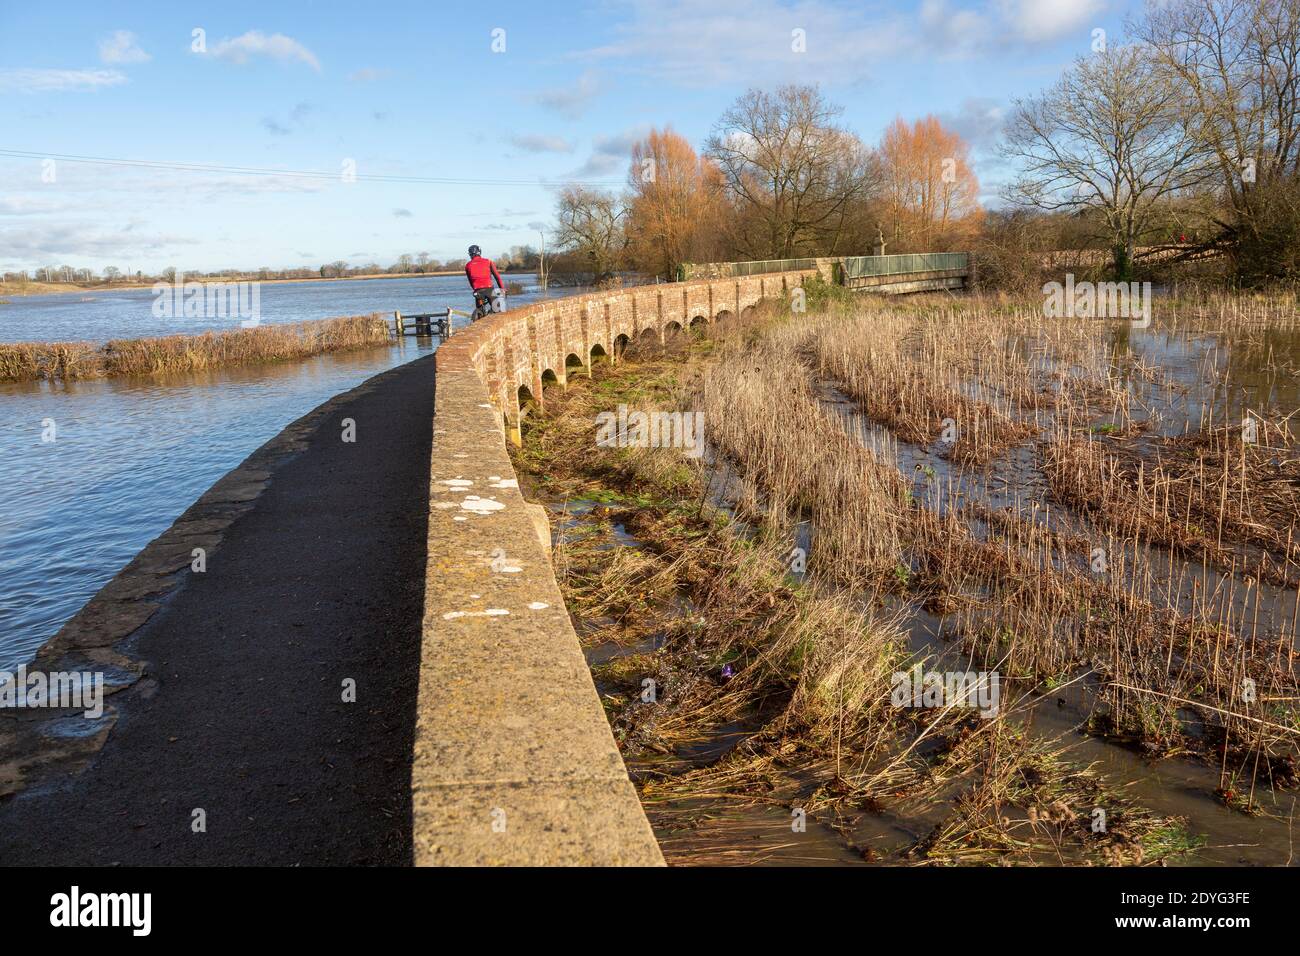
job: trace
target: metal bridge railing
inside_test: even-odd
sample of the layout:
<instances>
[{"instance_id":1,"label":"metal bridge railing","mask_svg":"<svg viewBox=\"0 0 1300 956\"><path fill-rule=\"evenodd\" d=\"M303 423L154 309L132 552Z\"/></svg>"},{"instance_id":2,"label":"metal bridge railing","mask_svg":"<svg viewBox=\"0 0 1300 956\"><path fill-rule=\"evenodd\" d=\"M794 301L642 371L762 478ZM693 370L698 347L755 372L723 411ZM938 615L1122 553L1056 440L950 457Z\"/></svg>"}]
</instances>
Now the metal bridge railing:
<instances>
[{"instance_id":1,"label":"metal bridge railing","mask_svg":"<svg viewBox=\"0 0 1300 956\"><path fill-rule=\"evenodd\" d=\"M837 281L870 277L878 277L940 271L966 271L968 267L968 254L959 252L947 253L926 253L849 257L833 259L801 258L736 262L686 263L679 266L678 279L739 277L781 272L817 269L820 263L835 262Z\"/></svg>"},{"instance_id":2,"label":"metal bridge railing","mask_svg":"<svg viewBox=\"0 0 1300 956\"><path fill-rule=\"evenodd\" d=\"M683 281L698 278L717 278L750 276L769 273L806 270L817 268L818 259L814 258L799 258L795 259L763 260L737 262L697 263L684 263L678 267L678 280Z\"/></svg>"},{"instance_id":3,"label":"metal bridge railing","mask_svg":"<svg viewBox=\"0 0 1300 956\"><path fill-rule=\"evenodd\" d=\"M771 260L762 260L732 263L732 274L736 276L748 276L767 273L792 271L809 270L817 267L817 258L799 258L797 259Z\"/></svg>"},{"instance_id":4,"label":"metal bridge railing","mask_svg":"<svg viewBox=\"0 0 1300 956\"><path fill-rule=\"evenodd\" d=\"M845 279L850 279L936 271L963 270L968 269L968 253L920 253L877 256L852 257L841 260Z\"/></svg>"}]
</instances>

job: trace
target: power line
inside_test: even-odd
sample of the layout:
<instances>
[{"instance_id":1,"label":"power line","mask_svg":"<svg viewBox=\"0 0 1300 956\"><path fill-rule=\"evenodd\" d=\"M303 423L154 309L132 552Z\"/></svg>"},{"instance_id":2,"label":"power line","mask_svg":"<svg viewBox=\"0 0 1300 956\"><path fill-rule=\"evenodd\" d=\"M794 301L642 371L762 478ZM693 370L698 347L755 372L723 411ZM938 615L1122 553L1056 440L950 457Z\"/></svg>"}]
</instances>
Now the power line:
<instances>
[{"instance_id":1,"label":"power line","mask_svg":"<svg viewBox=\"0 0 1300 956\"><path fill-rule=\"evenodd\" d=\"M615 181L495 179L470 179L466 178L392 175L332 172L309 170L293 170L213 164L168 162L39 152L0 147L0 155L13 158L45 160L117 167L155 169L172 171L220 173L242 175L276 176L331 181L360 181L382 183L487 186L574 186L615 187L621 184Z\"/></svg>"}]
</instances>

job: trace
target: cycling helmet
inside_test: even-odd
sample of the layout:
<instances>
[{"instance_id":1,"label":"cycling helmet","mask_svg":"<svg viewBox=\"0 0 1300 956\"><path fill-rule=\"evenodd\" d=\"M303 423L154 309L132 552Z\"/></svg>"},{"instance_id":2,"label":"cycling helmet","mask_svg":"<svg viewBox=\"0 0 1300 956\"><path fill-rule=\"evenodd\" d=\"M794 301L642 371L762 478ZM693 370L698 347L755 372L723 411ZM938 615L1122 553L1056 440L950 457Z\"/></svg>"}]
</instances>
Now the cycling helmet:
<instances>
[{"instance_id":1,"label":"cycling helmet","mask_svg":"<svg viewBox=\"0 0 1300 956\"><path fill-rule=\"evenodd\" d=\"M471 245L468 250L468 254L472 257L481 255L481 251L479 245Z\"/></svg>"}]
</instances>

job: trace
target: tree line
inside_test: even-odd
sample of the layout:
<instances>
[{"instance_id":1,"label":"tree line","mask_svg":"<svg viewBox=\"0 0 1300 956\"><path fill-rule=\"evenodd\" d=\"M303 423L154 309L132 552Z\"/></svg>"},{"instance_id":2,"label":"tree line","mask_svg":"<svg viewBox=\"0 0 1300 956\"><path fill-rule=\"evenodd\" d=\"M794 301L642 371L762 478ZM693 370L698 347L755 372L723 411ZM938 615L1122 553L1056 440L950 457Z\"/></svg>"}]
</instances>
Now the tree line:
<instances>
[{"instance_id":1,"label":"tree line","mask_svg":"<svg viewBox=\"0 0 1300 956\"><path fill-rule=\"evenodd\" d=\"M41 267L31 271L23 270L4 273L0 278L9 283L39 282L83 285L137 283L159 281L176 281L178 276L193 279L253 279L265 281L275 279L343 278L367 275L410 275L463 271L467 260L463 257L439 261L426 252L401 255L388 267L375 262L354 266L343 260L324 263L317 267L273 268L264 266L254 270L225 269L212 271L182 270L170 265L156 273L140 271L129 272L113 266L106 267L101 273L94 269L64 265ZM539 252L530 245L517 245L495 257L496 264L504 271L537 271L540 260Z\"/></svg>"},{"instance_id":2,"label":"tree line","mask_svg":"<svg viewBox=\"0 0 1300 956\"><path fill-rule=\"evenodd\" d=\"M840 122L842 108L829 102L816 86L786 85L771 91L749 89L721 116L700 152L672 128L654 129L632 147L627 187L619 192L572 185L560 191L556 208L556 270L584 271L601 280L627 269L672 280L681 263L863 254L882 240L890 252L951 249L966 245L978 231L983 214L967 144L932 115L911 124L896 119L876 146L869 146Z\"/></svg>"},{"instance_id":3,"label":"tree line","mask_svg":"<svg viewBox=\"0 0 1300 956\"><path fill-rule=\"evenodd\" d=\"M1300 0L1161 0L1126 23L1127 43L1109 47L1102 36L1090 55L1078 58L1052 88L1016 103L1002 152L1022 170L1006 196L1020 208L1077 217L1109 251L1113 273L1124 279L1133 272L1135 253L1145 245L1175 245L1186 259L1215 253L1227 259L1229 274L1245 284L1295 275L1300 257Z\"/></svg>"},{"instance_id":4,"label":"tree line","mask_svg":"<svg viewBox=\"0 0 1300 956\"><path fill-rule=\"evenodd\" d=\"M1295 276L1300 270L1300 0L1159 0L1126 22L1124 42L1109 44L1103 31L1094 31L1091 51L1077 58L1047 90L1014 101L998 150L1015 175L1000 191L1002 202L985 211L966 143L933 115L911 123L897 118L871 147L839 122L842 112L811 85L747 91L721 116L699 151L671 129L653 130L631 150L627 188L617 192L570 186L557 196L557 265L605 278L625 269L672 279L680 262L871 254L883 239L887 252L974 250L994 283L1032 282L1049 251L1076 250L1100 253L1113 277L1127 279L1163 264L1219 262L1218 273L1244 285Z\"/></svg>"}]
</instances>

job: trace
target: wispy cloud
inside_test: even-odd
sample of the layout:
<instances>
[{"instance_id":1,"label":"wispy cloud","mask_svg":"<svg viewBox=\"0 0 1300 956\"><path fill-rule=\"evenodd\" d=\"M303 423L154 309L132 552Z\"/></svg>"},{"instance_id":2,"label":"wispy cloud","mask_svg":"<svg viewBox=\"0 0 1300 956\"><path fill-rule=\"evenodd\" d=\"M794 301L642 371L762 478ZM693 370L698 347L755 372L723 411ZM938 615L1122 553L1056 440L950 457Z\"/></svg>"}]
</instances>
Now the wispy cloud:
<instances>
[{"instance_id":1,"label":"wispy cloud","mask_svg":"<svg viewBox=\"0 0 1300 956\"><path fill-rule=\"evenodd\" d=\"M146 62L152 58L138 44L135 34L126 30L117 30L100 40L99 45L100 60L106 64L126 64Z\"/></svg>"},{"instance_id":2,"label":"wispy cloud","mask_svg":"<svg viewBox=\"0 0 1300 956\"><path fill-rule=\"evenodd\" d=\"M197 245L198 239L182 235L138 232L134 228L135 224L116 230L106 230L91 222L34 223L30 228L7 231L0 235L0 259L11 257L14 261L34 262L46 258L63 260L74 255L127 258L168 251L179 245Z\"/></svg>"},{"instance_id":3,"label":"wispy cloud","mask_svg":"<svg viewBox=\"0 0 1300 956\"><path fill-rule=\"evenodd\" d=\"M948 57L994 55L1017 49L1030 49L1062 40L1073 33L1078 35L1081 49L1098 17L1107 10L1108 0L995 0L976 8L957 7L948 0L923 0L918 11L916 36L922 43Z\"/></svg>"},{"instance_id":4,"label":"wispy cloud","mask_svg":"<svg viewBox=\"0 0 1300 956\"><path fill-rule=\"evenodd\" d=\"M1108 4L1105 0L999 0L995 5L1000 21L1015 30L1019 37L1028 42L1051 42L1062 38L1073 32L1082 32L1093 26L1097 17L1106 11Z\"/></svg>"},{"instance_id":5,"label":"wispy cloud","mask_svg":"<svg viewBox=\"0 0 1300 956\"><path fill-rule=\"evenodd\" d=\"M945 127L959 134L973 150L985 149L993 146L1000 140L1008 114L1007 106L998 100L985 97L972 97L964 99L957 110L940 113L939 118Z\"/></svg>"},{"instance_id":6,"label":"wispy cloud","mask_svg":"<svg viewBox=\"0 0 1300 956\"><path fill-rule=\"evenodd\" d=\"M9 196L11 197L0 197L0 216L13 216L42 215L54 212L59 212L74 208L76 204L56 201L41 197Z\"/></svg>"},{"instance_id":7,"label":"wispy cloud","mask_svg":"<svg viewBox=\"0 0 1300 956\"><path fill-rule=\"evenodd\" d=\"M987 0L974 4L943 0L922 0L913 10L865 5L841 6L827 0L712 0L706 5L687 0L632 0L629 18L614 27L611 42L571 54L575 58L652 76L689 88L728 83L806 82L811 75L826 83L861 84L901 58L941 60L1000 55L1060 40L1079 30L1082 43L1094 19L1106 10L1109 0Z\"/></svg>"},{"instance_id":8,"label":"wispy cloud","mask_svg":"<svg viewBox=\"0 0 1300 956\"><path fill-rule=\"evenodd\" d=\"M631 151L634 144L648 135L649 126L639 125L616 134L594 137L591 155L582 166L566 175L568 179L584 179L590 177L604 177L628 168L631 161Z\"/></svg>"},{"instance_id":9,"label":"wispy cloud","mask_svg":"<svg viewBox=\"0 0 1300 956\"><path fill-rule=\"evenodd\" d=\"M297 128L301 127L309 114L313 111L314 107L310 103L300 102L289 113L286 121L282 122L277 118L272 116L264 117L261 121L262 126L268 131L275 135L289 135Z\"/></svg>"},{"instance_id":10,"label":"wispy cloud","mask_svg":"<svg viewBox=\"0 0 1300 956\"><path fill-rule=\"evenodd\" d=\"M573 85L544 91L536 95L536 101L542 106L569 118L580 118L600 91L600 85L594 71L588 70L583 73Z\"/></svg>"},{"instance_id":11,"label":"wispy cloud","mask_svg":"<svg viewBox=\"0 0 1300 956\"><path fill-rule=\"evenodd\" d=\"M387 77L391 75L391 71L387 69L366 67L354 71L347 75L347 79L352 82L373 82Z\"/></svg>"},{"instance_id":12,"label":"wispy cloud","mask_svg":"<svg viewBox=\"0 0 1300 956\"><path fill-rule=\"evenodd\" d=\"M534 153L571 153L574 149L574 145L563 137L540 134L524 134L512 136L509 141L512 145L527 152Z\"/></svg>"},{"instance_id":13,"label":"wispy cloud","mask_svg":"<svg viewBox=\"0 0 1300 956\"><path fill-rule=\"evenodd\" d=\"M0 92L38 93L43 92L79 92L96 91L102 88L119 85L127 82L127 77L119 71L97 69L73 70L25 68L0 69Z\"/></svg>"},{"instance_id":14,"label":"wispy cloud","mask_svg":"<svg viewBox=\"0 0 1300 956\"><path fill-rule=\"evenodd\" d=\"M286 63L303 62L319 73L321 65L315 54L297 40L278 32L269 36L257 30L251 30L238 37L221 39L212 49L211 55L241 65L259 57Z\"/></svg>"},{"instance_id":15,"label":"wispy cloud","mask_svg":"<svg viewBox=\"0 0 1300 956\"><path fill-rule=\"evenodd\" d=\"M675 0L635 0L630 18L614 28L612 43L577 53L580 58L608 63L613 67L644 73L682 86L700 87L723 83L767 83L799 79L814 71L823 81L854 81L883 58L896 53L907 37L901 15L866 9L842 9L822 0L804 0L790 7L775 0L714 0L707 4Z\"/></svg>"},{"instance_id":16,"label":"wispy cloud","mask_svg":"<svg viewBox=\"0 0 1300 956\"><path fill-rule=\"evenodd\" d=\"M394 208L392 211L392 215L396 218L411 218L413 214L409 209L403 208Z\"/></svg>"}]
</instances>

